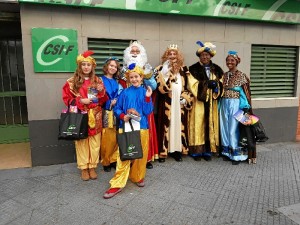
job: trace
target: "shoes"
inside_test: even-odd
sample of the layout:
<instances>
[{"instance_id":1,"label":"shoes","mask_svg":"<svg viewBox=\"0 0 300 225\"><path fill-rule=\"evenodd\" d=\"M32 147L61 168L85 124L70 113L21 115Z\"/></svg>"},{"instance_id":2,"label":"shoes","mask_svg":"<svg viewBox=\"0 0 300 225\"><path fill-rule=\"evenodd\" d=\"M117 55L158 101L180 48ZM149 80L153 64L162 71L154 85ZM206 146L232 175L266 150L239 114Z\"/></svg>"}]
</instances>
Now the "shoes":
<instances>
[{"instance_id":1,"label":"shoes","mask_svg":"<svg viewBox=\"0 0 300 225\"><path fill-rule=\"evenodd\" d=\"M201 161L201 156L194 156L196 157L191 157L196 161Z\"/></svg>"},{"instance_id":2,"label":"shoes","mask_svg":"<svg viewBox=\"0 0 300 225\"><path fill-rule=\"evenodd\" d=\"M88 181L90 179L90 175L89 174L88 169L83 169L81 172L81 179L84 181Z\"/></svg>"},{"instance_id":3,"label":"shoes","mask_svg":"<svg viewBox=\"0 0 300 225\"><path fill-rule=\"evenodd\" d=\"M89 173L90 179L94 179L92 180L97 179L97 174L95 170L95 168L91 168L90 170L89 168Z\"/></svg>"},{"instance_id":4,"label":"shoes","mask_svg":"<svg viewBox=\"0 0 300 225\"><path fill-rule=\"evenodd\" d=\"M226 156L222 156L223 161L229 161L230 159Z\"/></svg>"},{"instance_id":5,"label":"shoes","mask_svg":"<svg viewBox=\"0 0 300 225\"><path fill-rule=\"evenodd\" d=\"M151 162L147 162L146 167L148 169L152 169L153 167L152 163Z\"/></svg>"},{"instance_id":6,"label":"shoes","mask_svg":"<svg viewBox=\"0 0 300 225\"><path fill-rule=\"evenodd\" d=\"M139 187L144 187L145 185L144 179L141 180L135 184Z\"/></svg>"},{"instance_id":7,"label":"shoes","mask_svg":"<svg viewBox=\"0 0 300 225\"><path fill-rule=\"evenodd\" d=\"M112 162L114 163L110 163L110 167L116 169L116 162Z\"/></svg>"},{"instance_id":8,"label":"shoes","mask_svg":"<svg viewBox=\"0 0 300 225\"><path fill-rule=\"evenodd\" d=\"M255 164L256 164L256 158L252 158L252 163Z\"/></svg>"},{"instance_id":9,"label":"shoes","mask_svg":"<svg viewBox=\"0 0 300 225\"><path fill-rule=\"evenodd\" d=\"M232 161L232 165L236 165L240 164L240 161Z\"/></svg>"},{"instance_id":10,"label":"shoes","mask_svg":"<svg viewBox=\"0 0 300 225\"><path fill-rule=\"evenodd\" d=\"M170 156L175 159L175 161L179 162L182 161L181 153L179 152L172 152L174 153L169 153Z\"/></svg>"},{"instance_id":11,"label":"shoes","mask_svg":"<svg viewBox=\"0 0 300 225\"><path fill-rule=\"evenodd\" d=\"M211 161L212 160L211 156L203 156L204 160L207 161Z\"/></svg>"},{"instance_id":12,"label":"shoes","mask_svg":"<svg viewBox=\"0 0 300 225\"><path fill-rule=\"evenodd\" d=\"M252 163L252 159L248 159L248 164L250 165Z\"/></svg>"},{"instance_id":13,"label":"shoes","mask_svg":"<svg viewBox=\"0 0 300 225\"><path fill-rule=\"evenodd\" d=\"M122 188L112 188L108 189L104 194L103 197L104 199L108 199L111 198L117 194L122 191Z\"/></svg>"},{"instance_id":14,"label":"shoes","mask_svg":"<svg viewBox=\"0 0 300 225\"><path fill-rule=\"evenodd\" d=\"M110 172L111 170L111 166L103 166L104 171L106 172Z\"/></svg>"},{"instance_id":15,"label":"shoes","mask_svg":"<svg viewBox=\"0 0 300 225\"><path fill-rule=\"evenodd\" d=\"M163 163L165 162L165 158L160 158L159 157L158 162Z\"/></svg>"}]
</instances>

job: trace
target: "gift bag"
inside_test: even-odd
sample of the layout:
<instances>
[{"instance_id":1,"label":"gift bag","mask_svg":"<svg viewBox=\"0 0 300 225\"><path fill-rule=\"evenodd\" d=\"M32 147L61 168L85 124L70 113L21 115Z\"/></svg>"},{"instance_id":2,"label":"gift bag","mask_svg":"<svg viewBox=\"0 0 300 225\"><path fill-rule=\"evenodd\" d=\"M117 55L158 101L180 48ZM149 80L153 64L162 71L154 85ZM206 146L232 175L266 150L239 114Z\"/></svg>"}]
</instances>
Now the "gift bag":
<instances>
[{"instance_id":1,"label":"gift bag","mask_svg":"<svg viewBox=\"0 0 300 225\"><path fill-rule=\"evenodd\" d=\"M269 139L262 124L260 120L255 123L256 124L251 125L254 131L256 141L259 142L264 142L268 140Z\"/></svg>"},{"instance_id":2,"label":"gift bag","mask_svg":"<svg viewBox=\"0 0 300 225\"><path fill-rule=\"evenodd\" d=\"M137 159L143 158L143 154L141 142L140 131L138 130L134 130L130 119L129 121L132 131L130 132L117 133L117 141L119 146L119 150L120 156L121 161Z\"/></svg>"},{"instance_id":3,"label":"gift bag","mask_svg":"<svg viewBox=\"0 0 300 225\"><path fill-rule=\"evenodd\" d=\"M73 108L71 111L70 108L70 104L67 111L62 113L60 118L59 125L59 130L58 139L69 140L75 140L84 139L88 137L88 114L85 112L75 110L74 112L74 106L71 108Z\"/></svg>"}]
</instances>

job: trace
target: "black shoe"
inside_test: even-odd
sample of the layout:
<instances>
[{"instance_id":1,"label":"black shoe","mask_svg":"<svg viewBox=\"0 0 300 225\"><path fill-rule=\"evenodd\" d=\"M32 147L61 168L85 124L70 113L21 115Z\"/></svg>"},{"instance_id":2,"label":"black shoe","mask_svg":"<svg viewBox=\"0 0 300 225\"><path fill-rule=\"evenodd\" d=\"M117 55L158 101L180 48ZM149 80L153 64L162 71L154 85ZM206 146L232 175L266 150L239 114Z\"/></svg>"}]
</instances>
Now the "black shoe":
<instances>
[{"instance_id":1,"label":"black shoe","mask_svg":"<svg viewBox=\"0 0 300 225\"><path fill-rule=\"evenodd\" d=\"M153 167L152 163L151 162L147 162L146 167L148 169L152 169Z\"/></svg>"},{"instance_id":2,"label":"black shoe","mask_svg":"<svg viewBox=\"0 0 300 225\"><path fill-rule=\"evenodd\" d=\"M160 158L159 157L158 162L163 163L165 162L165 158Z\"/></svg>"},{"instance_id":3,"label":"black shoe","mask_svg":"<svg viewBox=\"0 0 300 225\"><path fill-rule=\"evenodd\" d=\"M226 156L222 156L223 161L229 161L230 159Z\"/></svg>"},{"instance_id":4,"label":"black shoe","mask_svg":"<svg viewBox=\"0 0 300 225\"><path fill-rule=\"evenodd\" d=\"M169 154L171 157L175 159L175 161L179 162L182 161L181 153L179 152L174 152Z\"/></svg>"},{"instance_id":5,"label":"black shoe","mask_svg":"<svg viewBox=\"0 0 300 225\"><path fill-rule=\"evenodd\" d=\"M232 161L232 165L236 165L240 164L240 161Z\"/></svg>"},{"instance_id":6,"label":"black shoe","mask_svg":"<svg viewBox=\"0 0 300 225\"><path fill-rule=\"evenodd\" d=\"M112 162L114 163L110 163L110 167L116 169L116 162Z\"/></svg>"},{"instance_id":7,"label":"black shoe","mask_svg":"<svg viewBox=\"0 0 300 225\"><path fill-rule=\"evenodd\" d=\"M201 156L194 156L196 157L191 157L196 161L201 161Z\"/></svg>"},{"instance_id":8,"label":"black shoe","mask_svg":"<svg viewBox=\"0 0 300 225\"><path fill-rule=\"evenodd\" d=\"M204 160L207 161L211 161L212 160L211 156L203 156Z\"/></svg>"},{"instance_id":9,"label":"black shoe","mask_svg":"<svg viewBox=\"0 0 300 225\"><path fill-rule=\"evenodd\" d=\"M103 166L104 171L106 172L110 172L111 171L111 167L109 166Z\"/></svg>"}]
</instances>

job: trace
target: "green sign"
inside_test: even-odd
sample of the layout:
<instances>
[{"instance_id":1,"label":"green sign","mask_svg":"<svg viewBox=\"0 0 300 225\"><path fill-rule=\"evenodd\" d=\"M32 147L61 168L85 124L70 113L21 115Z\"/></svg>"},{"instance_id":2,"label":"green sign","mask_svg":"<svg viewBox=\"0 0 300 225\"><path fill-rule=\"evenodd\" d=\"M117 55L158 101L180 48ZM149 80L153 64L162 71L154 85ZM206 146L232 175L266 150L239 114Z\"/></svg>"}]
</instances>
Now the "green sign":
<instances>
[{"instance_id":1,"label":"green sign","mask_svg":"<svg viewBox=\"0 0 300 225\"><path fill-rule=\"evenodd\" d=\"M76 69L76 58L78 54L77 31L72 29L62 29L40 28L32 28L32 48L33 52L34 72L74 72Z\"/></svg>"},{"instance_id":2,"label":"green sign","mask_svg":"<svg viewBox=\"0 0 300 225\"><path fill-rule=\"evenodd\" d=\"M300 24L300 0L234 0L230 1L226 0L210 0L206 1L202 0L19 0L19 2L65 5L76 6L105 8L112 9L131 10L158 13L177 14L223 18L227 18L247 20L254 20L276 22L295 24Z\"/></svg>"}]
</instances>

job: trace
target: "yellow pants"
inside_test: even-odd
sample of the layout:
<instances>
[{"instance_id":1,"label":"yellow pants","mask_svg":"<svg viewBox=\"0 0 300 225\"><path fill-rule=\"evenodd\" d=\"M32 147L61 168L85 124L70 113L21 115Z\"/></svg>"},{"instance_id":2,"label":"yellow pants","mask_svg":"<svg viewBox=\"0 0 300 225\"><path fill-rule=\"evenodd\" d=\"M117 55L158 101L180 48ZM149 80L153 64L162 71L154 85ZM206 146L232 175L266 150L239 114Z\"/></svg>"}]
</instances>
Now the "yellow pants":
<instances>
[{"instance_id":1,"label":"yellow pants","mask_svg":"<svg viewBox=\"0 0 300 225\"><path fill-rule=\"evenodd\" d=\"M77 160L77 164L78 168L82 170L84 169L93 168L97 168L97 166L99 162L100 142L101 135L100 133L93 136L88 136L88 138L75 141L76 154Z\"/></svg>"},{"instance_id":2,"label":"yellow pants","mask_svg":"<svg viewBox=\"0 0 300 225\"><path fill-rule=\"evenodd\" d=\"M117 164L116 171L114 177L110 180L111 188L122 188L126 185L128 178L128 176L130 180L135 183L145 178L146 172L146 166L148 154L149 144L149 131L147 130L140 130L141 137L141 141L143 153L143 157L142 159L130 160L122 161L120 160L119 151L117 151Z\"/></svg>"},{"instance_id":3,"label":"yellow pants","mask_svg":"<svg viewBox=\"0 0 300 225\"><path fill-rule=\"evenodd\" d=\"M116 128L103 128L102 132L100 152L101 157L101 162L103 166L109 166L111 162L112 163L117 161L118 143L117 145L116 134L117 133Z\"/></svg>"}]
</instances>

